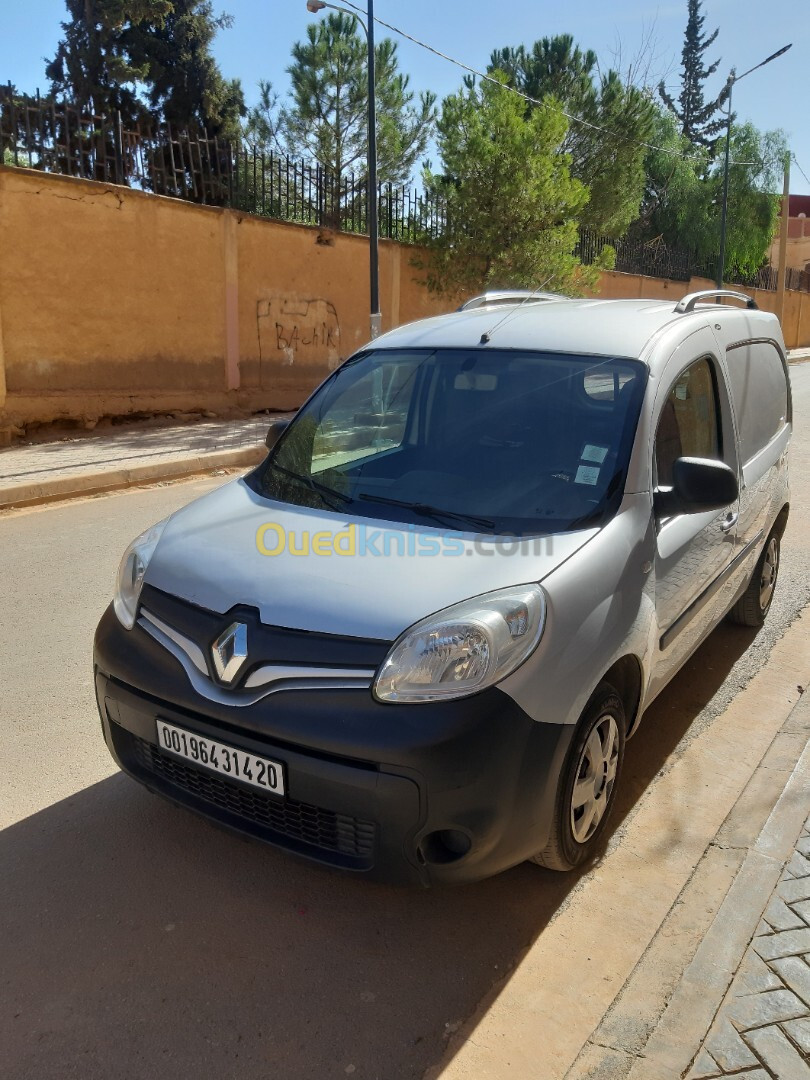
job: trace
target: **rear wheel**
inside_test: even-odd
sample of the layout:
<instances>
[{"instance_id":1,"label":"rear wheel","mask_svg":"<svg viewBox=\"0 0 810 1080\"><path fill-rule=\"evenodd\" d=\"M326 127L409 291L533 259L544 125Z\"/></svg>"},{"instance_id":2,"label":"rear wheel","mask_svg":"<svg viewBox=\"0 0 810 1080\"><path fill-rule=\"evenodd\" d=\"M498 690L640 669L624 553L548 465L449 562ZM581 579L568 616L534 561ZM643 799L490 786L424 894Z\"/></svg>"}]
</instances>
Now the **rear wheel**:
<instances>
[{"instance_id":1,"label":"rear wheel","mask_svg":"<svg viewBox=\"0 0 810 1080\"><path fill-rule=\"evenodd\" d=\"M546 848L531 860L547 868L562 871L570 870L581 864L594 852L606 827L612 808L623 761L626 729L626 720L622 702L614 687L607 683L601 683L584 710L564 772L560 779L552 828Z\"/></svg>"},{"instance_id":2,"label":"rear wheel","mask_svg":"<svg viewBox=\"0 0 810 1080\"><path fill-rule=\"evenodd\" d=\"M778 575L780 556L780 538L776 532L772 532L769 537L745 592L730 611L730 618L736 623L751 627L758 627L762 626L770 608Z\"/></svg>"}]
</instances>

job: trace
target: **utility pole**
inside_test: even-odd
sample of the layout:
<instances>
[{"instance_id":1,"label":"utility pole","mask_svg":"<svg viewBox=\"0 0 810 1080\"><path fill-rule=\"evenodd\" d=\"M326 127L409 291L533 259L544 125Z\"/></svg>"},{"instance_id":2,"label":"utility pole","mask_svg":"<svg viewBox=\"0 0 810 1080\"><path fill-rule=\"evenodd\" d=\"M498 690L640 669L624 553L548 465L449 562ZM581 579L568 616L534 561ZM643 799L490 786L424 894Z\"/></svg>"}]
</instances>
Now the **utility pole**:
<instances>
[{"instance_id":1,"label":"utility pole","mask_svg":"<svg viewBox=\"0 0 810 1080\"><path fill-rule=\"evenodd\" d=\"M375 47L374 40L374 11L373 0L367 0L367 23L355 11L323 0L307 0L307 10L315 14L327 8L348 14L360 24L366 34L368 51L368 167L367 206L369 237L370 304L370 337L372 341L380 335L382 318L379 297L379 246L376 109Z\"/></svg>"},{"instance_id":2,"label":"utility pole","mask_svg":"<svg viewBox=\"0 0 810 1080\"><path fill-rule=\"evenodd\" d=\"M374 20L373 0L368 0L368 25L367 29L368 53L368 204L370 259L370 334L373 341L380 334L382 317L380 312L379 289L379 241L377 161L375 59Z\"/></svg>"},{"instance_id":3,"label":"utility pole","mask_svg":"<svg viewBox=\"0 0 810 1080\"><path fill-rule=\"evenodd\" d=\"M729 178L731 126L732 118L732 93L735 84L753 72L782 56L792 47L792 43L785 46L745 72L738 76L732 70L728 84L729 88L724 163L720 242L717 267L716 282L718 288L722 288L725 268Z\"/></svg>"},{"instance_id":4,"label":"utility pole","mask_svg":"<svg viewBox=\"0 0 810 1080\"><path fill-rule=\"evenodd\" d=\"M783 324L787 270L787 244L789 225L790 152L785 155L783 194L781 209L778 260L777 294L776 311L779 321Z\"/></svg>"}]
</instances>

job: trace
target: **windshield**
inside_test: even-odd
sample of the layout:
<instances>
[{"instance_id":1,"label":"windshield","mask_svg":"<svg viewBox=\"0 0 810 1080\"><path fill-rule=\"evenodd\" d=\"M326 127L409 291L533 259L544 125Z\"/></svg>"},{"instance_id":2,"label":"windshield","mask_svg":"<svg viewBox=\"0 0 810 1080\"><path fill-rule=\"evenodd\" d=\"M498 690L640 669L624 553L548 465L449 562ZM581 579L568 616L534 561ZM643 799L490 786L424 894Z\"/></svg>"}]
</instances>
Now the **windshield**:
<instances>
[{"instance_id":1,"label":"windshield","mask_svg":"<svg viewBox=\"0 0 810 1080\"><path fill-rule=\"evenodd\" d=\"M647 374L644 364L627 359L480 348L470 349L370 350L351 359L331 376L300 411L267 459L248 480L263 497L358 516L440 526L458 531L521 535L554 533L601 524L618 508Z\"/></svg>"}]
</instances>

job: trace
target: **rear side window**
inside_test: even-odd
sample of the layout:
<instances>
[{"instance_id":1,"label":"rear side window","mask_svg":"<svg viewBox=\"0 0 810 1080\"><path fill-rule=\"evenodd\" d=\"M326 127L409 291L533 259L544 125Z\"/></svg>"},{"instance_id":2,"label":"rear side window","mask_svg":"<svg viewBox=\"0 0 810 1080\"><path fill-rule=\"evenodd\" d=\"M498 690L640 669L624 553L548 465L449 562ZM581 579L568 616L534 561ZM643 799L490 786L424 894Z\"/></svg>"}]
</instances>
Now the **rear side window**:
<instances>
[{"instance_id":1,"label":"rear side window","mask_svg":"<svg viewBox=\"0 0 810 1080\"><path fill-rule=\"evenodd\" d=\"M671 486L673 463L681 456L720 459L721 453L717 401L713 371L708 359L701 359L683 371L669 393L660 417L656 438L656 465L659 486Z\"/></svg>"},{"instance_id":2,"label":"rear side window","mask_svg":"<svg viewBox=\"0 0 810 1080\"><path fill-rule=\"evenodd\" d=\"M730 348L727 357L731 391L737 420L742 461L747 462L766 446L785 424L788 410L787 384L783 361L776 347L768 341L746 343Z\"/></svg>"}]
</instances>

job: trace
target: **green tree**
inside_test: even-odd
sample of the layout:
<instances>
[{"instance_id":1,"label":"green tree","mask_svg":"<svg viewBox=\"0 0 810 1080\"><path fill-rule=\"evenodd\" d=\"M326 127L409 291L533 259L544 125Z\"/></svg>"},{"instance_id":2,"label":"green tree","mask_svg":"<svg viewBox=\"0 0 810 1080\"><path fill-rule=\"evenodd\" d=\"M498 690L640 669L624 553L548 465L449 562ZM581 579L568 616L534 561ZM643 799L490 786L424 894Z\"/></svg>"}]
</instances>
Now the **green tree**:
<instances>
[{"instance_id":1,"label":"green tree","mask_svg":"<svg viewBox=\"0 0 810 1080\"><path fill-rule=\"evenodd\" d=\"M616 71L599 74L597 56L592 50L581 51L570 34L539 40L529 49L523 46L498 50L492 54L490 71L503 70L507 75L509 84L536 101L544 102L552 94L565 111L581 121L570 123L561 147L570 156L571 175L584 183L590 190L590 199L583 213L582 223L609 235L622 235L637 216L644 191L644 143L649 142L655 122L656 108L648 92L624 83ZM539 106L527 104L529 111Z\"/></svg>"},{"instance_id":2,"label":"green tree","mask_svg":"<svg viewBox=\"0 0 810 1080\"><path fill-rule=\"evenodd\" d=\"M145 91L149 106L178 129L199 129L224 139L237 140L240 133L240 120L246 110L239 79L225 79L210 49L217 32L232 25L231 16L223 15L215 16L211 0L171 0L171 11L160 23L139 26L133 31L130 49L134 61L146 68Z\"/></svg>"},{"instance_id":3,"label":"green tree","mask_svg":"<svg viewBox=\"0 0 810 1080\"><path fill-rule=\"evenodd\" d=\"M310 157L332 176L340 178L353 170L361 180L367 171L367 41L359 32L355 17L332 12L328 17L307 27L307 40L293 45L291 66L287 69L292 83L289 103L280 110L274 125L290 156ZM407 75L400 73L395 43L386 38L375 47L378 173L381 182L402 183L425 151L435 120L435 94L423 92L416 103Z\"/></svg>"},{"instance_id":4,"label":"green tree","mask_svg":"<svg viewBox=\"0 0 810 1080\"><path fill-rule=\"evenodd\" d=\"M578 219L589 198L586 186L570 176L568 155L559 151L567 132L567 122L558 107L527 112L521 99L505 87L485 80L480 86L467 84L460 92L445 99L438 123L438 143L445 174L425 173L426 189L446 206L447 227L426 242L429 252L421 264L430 289L453 295L474 292L490 286L543 287L576 294L595 283L599 267L584 267L573 254L578 236Z\"/></svg>"},{"instance_id":5,"label":"green tree","mask_svg":"<svg viewBox=\"0 0 810 1080\"><path fill-rule=\"evenodd\" d=\"M46 75L50 82L50 93L57 98L67 98L89 107L94 113L111 115L120 110L125 125L133 125L143 114L143 106L137 91L137 85L149 76L147 63L133 61L129 50L131 34L135 28L159 26L171 11L171 0L66 0L68 19L62 23L63 36L52 59L46 63Z\"/></svg>"},{"instance_id":6,"label":"green tree","mask_svg":"<svg viewBox=\"0 0 810 1080\"><path fill-rule=\"evenodd\" d=\"M230 24L227 16L215 17L210 0L66 0L69 18L62 24L64 35L46 69L52 95L90 105L93 111L111 116L120 111L125 127L147 118L149 110L159 110L177 128L201 127L212 134L236 137L244 104L239 80L226 80L221 74L210 50L216 31Z\"/></svg>"},{"instance_id":7,"label":"green tree","mask_svg":"<svg viewBox=\"0 0 810 1080\"><path fill-rule=\"evenodd\" d=\"M663 82L659 86L659 94L664 104L678 119L681 133L690 143L706 147L713 151L719 134L725 126L725 118L716 116L728 100L731 84L728 80L716 99L706 102L704 92L705 82L718 70L720 59L705 67L704 55L717 38L719 30L715 29L711 34L704 34L705 16L701 14L701 0L687 0L688 17L682 53L681 89L677 101L669 94Z\"/></svg>"},{"instance_id":8,"label":"green tree","mask_svg":"<svg viewBox=\"0 0 810 1080\"><path fill-rule=\"evenodd\" d=\"M278 127L279 97L271 82L263 80L259 82L259 102L248 109L243 127L243 133L247 142L261 151L270 152L281 149Z\"/></svg>"},{"instance_id":9,"label":"green tree","mask_svg":"<svg viewBox=\"0 0 810 1080\"><path fill-rule=\"evenodd\" d=\"M709 148L693 145L681 134L677 120L672 113L661 113L653 141L660 149L650 151L647 160L647 185L641 216L633 231L647 240L663 240L667 245L694 253L696 260L710 271L719 249L723 169L722 160L712 161ZM749 123L732 127L727 230L727 276L752 274L762 265L776 230L779 200L776 194L787 146L784 134L778 131L761 133Z\"/></svg>"},{"instance_id":10,"label":"green tree","mask_svg":"<svg viewBox=\"0 0 810 1080\"><path fill-rule=\"evenodd\" d=\"M731 144L731 161L728 202L727 243L727 262L731 269L743 274L752 274L762 266L777 230L780 200L776 192L781 190L783 165L789 151L786 137L782 131L759 132L750 122L732 127ZM715 201L719 207L722 196L722 171L719 161L714 171ZM719 249L719 214L716 230L717 244L714 251Z\"/></svg>"}]
</instances>

